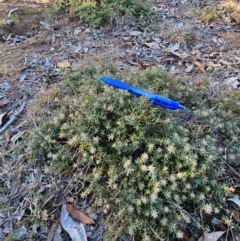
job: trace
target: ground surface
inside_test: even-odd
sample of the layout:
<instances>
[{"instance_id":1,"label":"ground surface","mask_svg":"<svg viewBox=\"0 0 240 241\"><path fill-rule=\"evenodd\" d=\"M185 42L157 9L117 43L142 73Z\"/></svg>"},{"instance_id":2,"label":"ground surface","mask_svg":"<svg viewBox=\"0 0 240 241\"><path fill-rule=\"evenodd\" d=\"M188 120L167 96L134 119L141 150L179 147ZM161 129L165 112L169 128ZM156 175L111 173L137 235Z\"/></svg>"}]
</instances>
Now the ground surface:
<instances>
[{"instance_id":1,"label":"ground surface","mask_svg":"<svg viewBox=\"0 0 240 241\"><path fill-rule=\"evenodd\" d=\"M240 78L239 68L240 64L240 21L236 12L236 7L223 5L224 1L173 1L155 0L154 9L159 16L158 20L153 20L147 23L141 20L135 20L125 19L125 21L114 26L108 25L102 28L95 30L83 23L74 15L59 15L53 18L49 11L52 6L46 1L31 2L19 1L1 1L0 6L0 119L1 129L7 123L10 115L26 103L24 111L19 114L16 121L0 134L0 153L6 153L10 147L15 145L24 133L21 128L24 121L28 118L27 109L37 96L40 91L55 83L61 81L65 72L70 72L79 68L86 63L93 63L97 65L112 63L121 71L127 68L136 68L145 69L155 65L173 74L191 77L192 81L205 77L209 79L211 91L216 92L221 88L233 88L238 89ZM22 171L15 172L15 164L21 161L22 155L17 155L15 160L5 158L1 171L1 189L0 200L5 206L0 214L0 240L4 240L5 236L13 230L15 225L14 218L9 219L4 212L10 207L13 212L12 217L18 217L20 221L29 210L29 206L34 205L34 194L29 194L25 185L35 186L32 190L42 192L50 179L46 173L40 173L35 170L25 170L22 165ZM207 6L216 6L220 6L213 21L200 10ZM35 240L45 240L46 231L40 225L34 235ZM100 236L96 234L92 240L101 240ZM38 215L44 220L43 212L39 211ZM22 179L26 180L27 175L29 180L22 184ZM43 190L39 191L40 185Z\"/></svg>"}]
</instances>

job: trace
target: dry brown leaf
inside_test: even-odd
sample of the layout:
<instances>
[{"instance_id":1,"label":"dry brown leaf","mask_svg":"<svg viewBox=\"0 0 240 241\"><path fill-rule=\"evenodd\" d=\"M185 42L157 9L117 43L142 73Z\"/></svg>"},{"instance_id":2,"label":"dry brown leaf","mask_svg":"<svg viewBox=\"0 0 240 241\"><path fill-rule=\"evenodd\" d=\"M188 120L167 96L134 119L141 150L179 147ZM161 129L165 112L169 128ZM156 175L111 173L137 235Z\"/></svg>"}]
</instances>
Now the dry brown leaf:
<instances>
[{"instance_id":1,"label":"dry brown leaf","mask_svg":"<svg viewBox=\"0 0 240 241\"><path fill-rule=\"evenodd\" d=\"M60 219L55 220L52 224L51 227L47 236L47 240L45 241L52 241L56 233L56 232L60 225Z\"/></svg>"},{"instance_id":2,"label":"dry brown leaf","mask_svg":"<svg viewBox=\"0 0 240 241\"><path fill-rule=\"evenodd\" d=\"M192 62L202 73L206 74L206 70L204 68L202 64L200 64L200 63L196 58L192 58Z\"/></svg>"},{"instance_id":3,"label":"dry brown leaf","mask_svg":"<svg viewBox=\"0 0 240 241\"><path fill-rule=\"evenodd\" d=\"M73 204L66 204L67 211L68 211L71 217L83 223L88 224L95 224L94 220L90 218L81 211L82 210L77 209L75 205Z\"/></svg>"},{"instance_id":4,"label":"dry brown leaf","mask_svg":"<svg viewBox=\"0 0 240 241\"><path fill-rule=\"evenodd\" d=\"M71 197L67 196L63 198L59 200L59 201L56 206L61 206L69 202L72 203L74 202L74 199Z\"/></svg>"}]
</instances>

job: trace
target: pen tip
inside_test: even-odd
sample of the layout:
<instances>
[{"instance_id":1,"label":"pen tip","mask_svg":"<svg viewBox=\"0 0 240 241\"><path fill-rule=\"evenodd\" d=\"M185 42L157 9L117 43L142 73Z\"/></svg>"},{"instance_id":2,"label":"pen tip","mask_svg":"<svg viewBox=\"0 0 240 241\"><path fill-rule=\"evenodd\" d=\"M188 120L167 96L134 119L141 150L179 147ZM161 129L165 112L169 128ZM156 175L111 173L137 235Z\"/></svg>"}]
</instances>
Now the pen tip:
<instances>
[{"instance_id":1,"label":"pen tip","mask_svg":"<svg viewBox=\"0 0 240 241\"><path fill-rule=\"evenodd\" d=\"M179 109L186 110L187 108L185 106L181 105L179 105Z\"/></svg>"}]
</instances>

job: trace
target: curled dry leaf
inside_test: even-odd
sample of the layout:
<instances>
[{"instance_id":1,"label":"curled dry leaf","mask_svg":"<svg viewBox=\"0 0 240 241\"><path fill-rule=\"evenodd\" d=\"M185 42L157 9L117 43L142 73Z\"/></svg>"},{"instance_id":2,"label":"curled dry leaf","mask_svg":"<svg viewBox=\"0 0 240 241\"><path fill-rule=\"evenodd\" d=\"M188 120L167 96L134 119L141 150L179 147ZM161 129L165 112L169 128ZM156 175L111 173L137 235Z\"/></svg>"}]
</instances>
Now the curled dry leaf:
<instances>
[{"instance_id":1,"label":"curled dry leaf","mask_svg":"<svg viewBox=\"0 0 240 241\"><path fill-rule=\"evenodd\" d=\"M73 204L67 204L66 206L67 210L72 218L73 218L83 223L88 224L95 224L94 220L90 218L81 211L82 210L77 209L75 205Z\"/></svg>"},{"instance_id":2,"label":"curled dry leaf","mask_svg":"<svg viewBox=\"0 0 240 241\"><path fill-rule=\"evenodd\" d=\"M192 62L202 73L206 74L206 70L204 68L202 64L200 64L200 63L196 58L192 58Z\"/></svg>"},{"instance_id":3,"label":"curled dry leaf","mask_svg":"<svg viewBox=\"0 0 240 241\"><path fill-rule=\"evenodd\" d=\"M198 241L216 241L226 232L224 231L220 231L216 232L213 232L208 234L204 234L203 236L198 239Z\"/></svg>"},{"instance_id":4,"label":"curled dry leaf","mask_svg":"<svg viewBox=\"0 0 240 241\"><path fill-rule=\"evenodd\" d=\"M71 218L68 211L67 210L66 205L65 203L62 207L61 214L61 223L64 230L66 230L70 237L71 237L72 241L87 241L87 238L84 226L83 224L75 221Z\"/></svg>"}]
</instances>

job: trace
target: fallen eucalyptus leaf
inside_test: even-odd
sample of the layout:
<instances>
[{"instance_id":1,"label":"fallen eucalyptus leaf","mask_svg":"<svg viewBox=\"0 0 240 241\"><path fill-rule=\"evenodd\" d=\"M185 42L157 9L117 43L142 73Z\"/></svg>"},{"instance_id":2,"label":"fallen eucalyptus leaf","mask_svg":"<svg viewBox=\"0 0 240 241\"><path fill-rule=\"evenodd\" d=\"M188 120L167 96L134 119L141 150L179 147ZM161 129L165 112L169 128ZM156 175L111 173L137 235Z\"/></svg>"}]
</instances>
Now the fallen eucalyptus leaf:
<instances>
[{"instance_id":1,"label":"fallen eucalyptus leaf","mask_svg":"<svg viewBox=\"0 0 240 241\"><path fill-rule=\"evenodd\" d=\"M67 210L66 205L64 205L62 206L61 215L61 223L64 230L68 232L73 241L87 241L87 238L85 230L84 225L80 223L80 224L72 219L69 214Z\"/></svg>"},{"instance_id":2,"label":"fallen eucalyptus leaf","mask_svg":"<svg viewBox=\"0 0 240 241\"><path fill-rule=\"evenodd\" d=\"M204 67L197 59L193 57L192 59L192 63L203 73L206 74L207 73L205 69L204 68Z\"/></svg>"},{"instance_id":3,"label":"fallen eucalyptus leaf","mask_svg":"<svg viewBox=\"0 0 240 241\"><path fill-rule=\"evenodd\" d=\"M189 65L184 71L187 73L191 72L193 68L193 65Z\"/></svg>"},{"instance_id":4,"label":"fallen eucalyptus leaf","mask_svg":"<svg viewBox=\"0 0 240 241\"><path fill-rule=\"evenodd\" d=\"M13 240L24 240L25 239L26 240L28 238L29 234L27 231L27 230L24 226L14 235Z\"/></svg>"},{"instance_id":5,"label":"fallen eucalyptus leaf","mask_svg":"<svg viewBox=\"0 0 240 241\"><path fill-rule=\"evenodd\" d=\"M171 44L168 46L167 51L173 52L179 49L180 45L181 44L177 43L173 45Z\"/></svg>"},{"instance_id":6,"label":"fallen eucalyptus leaf","mask_svg":"<svg viewBox=\"0 0 240 241\"><path fill-rule=\"evenodd\" d=\"M74 51L74 53L79 53L77 52L81 51L82 47L80 44L79 47L78 45Z\"/></svg>"},{"instance_id":7,"label":"fallen eucalyptus leaf","mask_svg":"<svg viewBox=\"0 0 240 241\"><path fill-rule=\"evenodd\" d=\"M71 216L72 218L76 219L81 222L87 224L95 224L94 220L90 218L86 215L80 210L78 210L74 204L67 204L66 206L67 210Z\"/></svg>"},{"instance_id":8,"label":"fallen eucalyptus leaf","mask_svg":"<svg viewBox=\"0 0 240 241\"><path fill-rule=\"evenodd\" d=\"M200 241L216 241L226 232L224 231L217 231L219 232L208 233L210 234L205 234L197 240Z\"/></svg>"},{"instance_id":9,"label":"fallen eucalyptus leaf","mask_svg":"<svg viewBox=\"0 0 240 241\"><path fill-rule=\"evenodd\" d=\"M159 49L160 49L159 45L155 42L150 42L152 43L145 43L143 44L152 49L156 49L154 50Z\"/></svg>"},{"instance_id":10,"label":"fallen eucalyptus leaf","mask_svg":"<svg viewBox=\"0 0 240 241\"><path fill-rule=\"evenodd\" d=\"M240 84L239 80L238 82L238 77L231 77L223 80L224 84L229 85L235 89L237 89Z\"/></svg>"},{"instance_id":11,"label":"fallen eucalyptus leaf","mask_svg":"<svg viewBox=\"0 0 240 241\"><path fill-rule=\"evenodd\" d=\"M11 142L12 144L16 143L16 141L26 132L23 131L18 132L16 135L15 135L11 137Z\"/></svg>"},{"instance_id":12,"label":"fallen eucalyptus leaf","mask_svg":"<svg viewBox=\"0 0 240 241\"><path fill-rule=\"evenodd\" d=\"M185 52L180 52L182 53L172 51L170 52L173 56L174 55L178 57L183 60L187 58L188 56L189 58L189 54Z\"/></svg>"},{"instance_id":13,"label":"fallen eucalyptus leaf","mask_svg":"<svg viewBox=\"0 0 240 241\"><path fill-rule=\"evenodd\" d=\"M142 34L142 32L138 31L131 31L128 33L132 36L138 36Z\"/></svg>"},{"instance_id":14,"label":"fallen eucalyptus leaf","mask_svg":"<svg viewBox=\"0 0 240 241\"><path fill-rule=\"evenodd\" d=\"M226 200L229 201L230 205L237 210L240 210L240 200L237 198L230 198Z\"/></svg>"}]
</instances>

